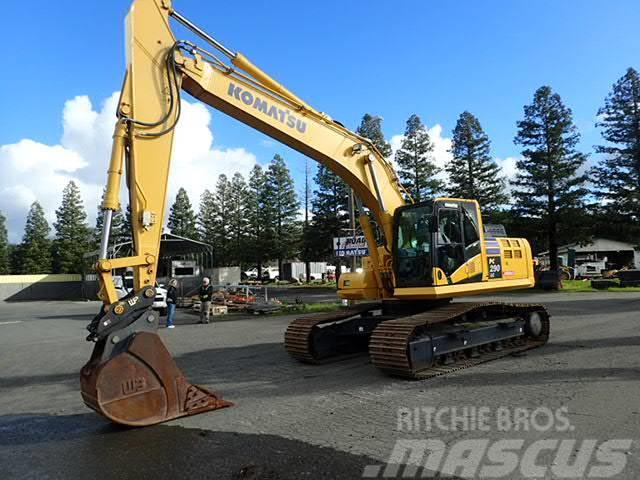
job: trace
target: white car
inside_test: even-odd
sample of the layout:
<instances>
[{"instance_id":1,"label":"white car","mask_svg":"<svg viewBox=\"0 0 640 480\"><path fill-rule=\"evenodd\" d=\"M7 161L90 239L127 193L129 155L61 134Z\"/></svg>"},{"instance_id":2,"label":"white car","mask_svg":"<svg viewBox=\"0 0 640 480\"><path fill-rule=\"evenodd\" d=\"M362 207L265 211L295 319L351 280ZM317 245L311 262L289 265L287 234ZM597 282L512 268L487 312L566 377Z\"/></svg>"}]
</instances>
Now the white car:
<instances>
[{"instance_id":1,"label":"white car","mask_svg":"<svg viewBox=\"0 0 640 480\"><path fill-rule=\"evenodd\" d=\"M152 307L153 309L158 311L161 316L165 316L167 312L167 289L161 284L156 287L156 293ZM123 279L119 276L115 276L113 279L117 294L119 299L127 295L133 288L133 276L128 276Z\"/></svg>"},{"instance_id":2,"label":"white car","mask_svg":"<svg viewBox=\"0 0 640 480\"><path fill-rule=\"evenodd\" d=\"M262 280L264 281L279 280L279 271L277 267L264 267L262 270ZM258 280L258 271L256 267L254 267L243 272L247 279L252 280Z\"/></svg>"},{"instance_id":3,"label":"white car","mask_svg":"<svg viewBox=\"0 0 640 480\"><path fill-rule=\"evenodd\" d=\"M156 288L156 293L152 307L153 309L158 311L161 316L167 316L167 289L162 285L158 285Z\"/></svg>"}]
</instances>

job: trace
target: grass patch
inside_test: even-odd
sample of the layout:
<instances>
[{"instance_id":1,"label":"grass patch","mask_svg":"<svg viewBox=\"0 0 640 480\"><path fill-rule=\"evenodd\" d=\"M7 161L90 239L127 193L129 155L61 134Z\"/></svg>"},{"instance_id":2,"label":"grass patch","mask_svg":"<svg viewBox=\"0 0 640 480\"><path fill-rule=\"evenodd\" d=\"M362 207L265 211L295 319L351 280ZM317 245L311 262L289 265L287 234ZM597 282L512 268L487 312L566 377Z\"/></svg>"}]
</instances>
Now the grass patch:
<instances>
[{"instance_id":1,"label":"grass patch","mask_svg":"<svg viewBox=\"0 0 640 480\"><path fill-rule=\"evenodd\" d=\"M319 302L317 303L308 303L304 305L300 312L305 313L310 313L329 312L338 310L343 306L339 303L331 302Z\"/></svg>"},{"instance_id":2,"label":"grass patch","mask_svg":"<svg viewBox=\"0 0 640 480\"><path fill-rule=\"evenodd\" d=\"M562 282L563 288L558 291L563 292L630 292L640 292L640 287L628 287L624 288L620 287L613 287L608 289L600 290L592 288L590 280L566 280Z\"/></svg>"},{"instance_id":3,"label":"grass patch","mask_svg":"<svg viewBox=\"0 0 640 480\"><path fill-rule=\"evenodd\" d=\"M267 314L273 316L283 315L300 314L319 313L337 311L342 307L341 303L335 302L315 302L311 303L284 303L282 310Z\"/></svg>"}]
</instances>

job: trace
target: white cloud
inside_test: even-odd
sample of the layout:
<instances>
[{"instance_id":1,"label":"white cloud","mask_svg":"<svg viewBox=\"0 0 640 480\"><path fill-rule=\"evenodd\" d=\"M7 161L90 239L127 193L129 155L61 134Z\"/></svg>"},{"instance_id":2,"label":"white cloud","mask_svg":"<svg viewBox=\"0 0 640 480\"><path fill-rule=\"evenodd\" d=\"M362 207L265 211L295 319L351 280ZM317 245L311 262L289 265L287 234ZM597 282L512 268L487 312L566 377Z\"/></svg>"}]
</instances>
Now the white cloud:
<instances>
[{"instance_id":1,"label":"white cloud","mask_svg":"<svg viewBox=\"0 0 640 480\"><path fill-rule=\"evenodd\" d=\"M517 168L516 164L519 158L513 157L508 157L503 159L499 158L495 158L496 163L501 167L502 173L507 180L508 181L514 179L517 173Z\"/></svg>"},{"instance_id":2,"label":"white cloud","mask_svg":"<svg viewBox=\"0 0 640 480\"><path fill-rule=\"evenodd\" d=\"M49 145L30 139L23 139L16 143L0 146L0 163L3 167L3 174L0 178L0 209L7 218L11 242L20 242L28 207L36 199L41 203L50 222L55 219L55 210L59 205L62 189L72 179L79 185L91 225L95 220L96 209L105 182L111 147L111 137L115 120L115 114L119 93L114 93L102 102L99 109L95 110L88 96L78 96L65 102L62 118L63 132L59 145ZM216 149L213 145L214 136L211 127L211 113L201 104L182 101L182 115L176 131L169 187L168 202L172 202L179 187L186 188L195 207L204 188L214 188L218 175L224 173L230 176L237 171L246 176L256 162L256 156L242 148Z\"/></svg>"},{"instance_id":3,"label":"white cloud","mask_svg":"<svg viewBox=\"0 0 640 480\"><path fill-rule=\"evenodd\" d=\"M451 138L442 136L443 127L439 124L436 124L432 127L427 129L430 139L434 147L432 154L433 159L436 165L442 170L436 177L442 180L446 180L446 175L444 171L445 165L451 161L452 157L451 153L449 151L451 148ZM395 162L395 153L401 146L404 136L403 134L392 135L390 142L392 149L392 161L397 169Z\"/></svg>"}]
</instances>

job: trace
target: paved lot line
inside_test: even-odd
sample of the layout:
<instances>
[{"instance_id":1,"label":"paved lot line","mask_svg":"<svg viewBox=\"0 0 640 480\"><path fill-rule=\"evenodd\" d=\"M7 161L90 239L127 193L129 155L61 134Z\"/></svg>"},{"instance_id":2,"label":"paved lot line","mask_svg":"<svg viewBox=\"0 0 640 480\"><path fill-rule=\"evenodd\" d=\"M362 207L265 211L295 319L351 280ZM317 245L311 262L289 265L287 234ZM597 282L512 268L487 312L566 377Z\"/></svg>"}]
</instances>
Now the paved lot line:
<instances>
[{"instance_id":1,"label":"paved lot line","mask_svg":"<svg viewBox=\"0 0 640 480\"><path fill-rule=\"evenodd\" d=\"M3 325L13 324L22 323L22 321L6 321L4 322L0 322L0 326Z\"/></svg>"}]
</instances>

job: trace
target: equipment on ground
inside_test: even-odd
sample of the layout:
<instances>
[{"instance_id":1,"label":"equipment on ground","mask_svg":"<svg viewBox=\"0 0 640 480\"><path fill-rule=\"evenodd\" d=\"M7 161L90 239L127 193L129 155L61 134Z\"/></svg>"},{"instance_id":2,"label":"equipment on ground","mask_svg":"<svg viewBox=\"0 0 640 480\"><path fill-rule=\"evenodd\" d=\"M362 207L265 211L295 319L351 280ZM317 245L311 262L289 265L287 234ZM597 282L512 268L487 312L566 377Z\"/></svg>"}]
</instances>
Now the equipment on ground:
<instances>
[{"instance_id":1,"label":"equipment on ground","mask_svg":"<svg viewBox=\"0 0 640 480\"><path fill-rule=\"evenodd\" d=\"M104 306L90 324L88 340L97 342L90 360L81 371L82 394L86 404L114 422L129 425L146 425L231 405L212 392L187 382L157 334L158 316L152 309L174 131L180 117L180 90L324 164L343 179L354 191L361 228L368 245L369 256L363 259L363 271L340 274L338 296L355 301L371 300L336 313L308 317L292 322L285 335L285 347L293 357L306 362L318 362L369 350L373 364L389 374L416 379L436 375L544 344L549 335L549 315L542 305L487 303L450 303L453 297L533 287L534 277L531 250L527 240L485 236L478 202L444 197L414 204L391 165L369 139L361 137L308 104L249 61L243 54L231 51L176 11L169 0L135 0L127 18L127 69L119 102L103 209L104 226L97 269ZM120 208L119 194L123 174L128 188L134 251L133 257L107 259L112 214ZM112 270L131 266L134 273L134 290L119 300L112 282ZM172 18L206 42L205 48L190 42L176 40L169 25Z\"/></svg>"}]
</instances>

